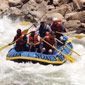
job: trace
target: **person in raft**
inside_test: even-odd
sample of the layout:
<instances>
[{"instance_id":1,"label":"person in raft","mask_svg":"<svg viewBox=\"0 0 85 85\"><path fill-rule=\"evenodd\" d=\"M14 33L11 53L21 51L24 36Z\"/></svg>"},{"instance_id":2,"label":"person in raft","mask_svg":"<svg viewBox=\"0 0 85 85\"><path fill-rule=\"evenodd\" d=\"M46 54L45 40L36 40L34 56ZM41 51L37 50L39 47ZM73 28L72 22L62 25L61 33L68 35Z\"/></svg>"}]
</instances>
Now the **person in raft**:
<instances>
[{"instance_id":1,"label":"person in raft","mask_svg":"<svg viewBox=\"0 0 85 85\"><path fill-rule=\"evenodd\" d=\"M62 34L62 32L66 32L66 30L63 25L62 22L62 20L55 18L53 18L53 23L52 21L51 29L54 33L56 36L58 40Z\"/></svg>"},{"instance_id":2,"label":"person in raft","mask_svg":"<svg viewBox=\"0 0 85 85\"><path fill-rule=\"evenodd\" d=\"M39 33L40 37L43 37L41 38L45 37L45 33L48 31L49 32L51 32L51 28L50 27L45 21L41 21L43 22L40 22Z\"/></svg>"},{"instance_id":3,"label":"person in raft","mask_svg":"<svg viewBox=\"0 0 85 85\"><path fill-rule=\"evenodd\" d=\"M28 44L30 45L30 52L40 52L40 36L39 38L38 33L37 35L35 31L32 31L28 38L29 42Z\"/></svg>"},{"instance_id":4,"label":"person in raft","mask_svg":"<svg viewBox=\"0 0 85 85\"><path fill-rule=\"evenodd\" d=\"M16 43L15 48L16 51L28 51L29 50L29 46L27 44L27 36L26 35L22 36L22 32L21 29L18 29L17 32L16 36L15 36L13 41L17 42Z\"/></svg>"},{"instance_id":5,"label":"person in raft","mask_svg":"<svg viewBox=\"0 0 85 85\"><path fill-rule=\"evenodd\" d=\"M66 32L66 30L63 25L62 22L63 21L56 18L53 18L53 22L51 26L51 29L53 33L55 36L55 38L59 39L60 40L61 40L60 37L63 36L62 32ZM61 43L57 42L57 45L61 45Z\"/></svg>"},{"instance_id":6,"label":"person in raft","mask_svg":"<svg viewBox=\"0 0 85 85\"><path fill-rule=\"evenodd\" d=\"M53 35L51 34L53 33L47 32L46 33L44 39L44 40L53 46L55 46L55 40ZM43 52L43 53L48 54L53 54L54 49L46 43L44 41L43 43L43 50L42 48Z\"/></svg>"}]
</instances>

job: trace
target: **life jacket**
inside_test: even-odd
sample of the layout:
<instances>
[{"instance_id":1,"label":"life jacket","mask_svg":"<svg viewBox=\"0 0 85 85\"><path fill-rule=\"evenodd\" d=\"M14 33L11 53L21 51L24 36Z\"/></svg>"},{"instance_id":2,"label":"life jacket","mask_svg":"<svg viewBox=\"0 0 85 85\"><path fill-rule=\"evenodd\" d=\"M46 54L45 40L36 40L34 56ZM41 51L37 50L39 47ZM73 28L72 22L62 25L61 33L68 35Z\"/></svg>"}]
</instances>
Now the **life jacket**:
<instances>
[{"instance_id":1,"label":"life jacket","mask_svg":"<svg viewBox=\"0 0 85 85\"><path fill-rule=\"evenodd\" d=\"M20 39L16 41L15 49L18 51L23 51L27 49L25 49L27 41L28 40L21 38Z\"/></svg>"},{"instance_id":2,"label":"life jacket","mask_svg":"<svg viewBox=\"0 0 85 85\"><path fill-rule=\"evenodd\" d=\"M34 44L34 37L33 36L29 36L29 43L33 42Z\"/></svg>"},{"instance_id":3,"label":"life jacket","mask_svg":"<svg viewBox=\"0 0 85 85\"><path fill-rule=\"evenodd\" d=\"M29 43L31 43L31 42L35 44L39 42L37 33L36 35L32 36L29 36Z\"/></svg>"},{"instance_id":4,"label":"life jacket","mask_svg":"<svg viewBox=\"0 0 85 85\"><path fill-rule=\"evenodd\" d=\"M38 35L35 35L34 38L34 44L38 43L39 42L38 37Z\"/></svg>"},{"instance_id":5,"label":"life jacket","mask_svg":"<svg viewBox=\"0 0 85 85\"><path fill-rule=\"evenodd\" d=\"M20 38L21 34L18 34L15 36L13 41L15 41Z\"/></svg>"},{"instance_id":6,"label":"life jacket","mask_svg":"<svg viewBox=\"0 0 85 85\"><path fill-rule=\"evenodd\" d=\"M46 40L49 44L54 45L55 43L54 37L50 34L51 35L46 35L44 39L45 39L45 42ZM52 49L52 47L45 43L44 42L46 49Z\"/></svg>"}]
</instances>

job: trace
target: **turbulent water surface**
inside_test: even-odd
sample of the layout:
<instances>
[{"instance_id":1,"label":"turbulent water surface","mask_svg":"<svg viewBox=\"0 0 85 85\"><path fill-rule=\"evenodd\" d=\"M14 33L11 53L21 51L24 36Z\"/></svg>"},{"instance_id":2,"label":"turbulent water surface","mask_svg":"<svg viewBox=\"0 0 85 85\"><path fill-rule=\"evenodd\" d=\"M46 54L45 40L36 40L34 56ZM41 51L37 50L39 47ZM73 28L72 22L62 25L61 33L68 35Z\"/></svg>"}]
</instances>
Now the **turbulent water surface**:
<instances>
[{"instance_id":1,"label":"turbulent water surface","mask_svg":"<svg viewBox=\"0 0 85 85\"><path fill-rule=\"evenodd\" d=\"M72 56L76 58L76 62L72 64L68 62L67 62L64 64L60 66L56 66L48 65L47 66L41 65L37 63L38 64L27 63L23 64L25 63L17 63L10 61L8 61L4 58L6 58L6 55L8 51L12 46L10 47L8 47L2 51L0 51L0 85L85 85L85 49L84 45L85 47L85 42L84 38L80 40L78 39L74 39L73 46L74 46L74 50L75 50L79 53L80 53L81 56L79 57L75 54L73 52ZM16 21L16 23L12 22L11 20L6 17L2 18L4 19L0 19L0 46L3 46L12 41L15 34L16 34L16 30L19 28L25 29L29 26L22 26L19 24L19 20Z\"/></svg>"}]
</instances>

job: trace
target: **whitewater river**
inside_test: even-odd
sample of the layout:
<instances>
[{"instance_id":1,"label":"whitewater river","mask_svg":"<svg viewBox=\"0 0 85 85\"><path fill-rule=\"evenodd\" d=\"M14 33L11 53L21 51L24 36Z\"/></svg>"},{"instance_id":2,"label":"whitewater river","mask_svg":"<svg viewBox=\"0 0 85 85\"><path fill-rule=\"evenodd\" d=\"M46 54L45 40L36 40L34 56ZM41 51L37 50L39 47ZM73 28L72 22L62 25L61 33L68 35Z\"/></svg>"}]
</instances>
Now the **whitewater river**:
<instances>
[{"instance_id":1,"label":"whitewater river","mask_svg":"<svg viewBox=\"0 0 85 85\"><path fill-rule=\"evenodd\" d=\"M47 66L41 65L37 63L38 64L27 63L23 64L25 63L16 63L12 61L8 61L4 58L6 58L6 55L8 51L12 46L11 46L7 48L2 51L0 51L0 85L85 85L85 46L84 48L85 44L85 40L84 40L85 38L81 38L83 39L74 39L73 44L75 52L76 51L81 55L80 57L73 53L72 56L75 57L76 61L75 63L66 62L66 63L60 66L56 66L48 65ZM6 17L2 18L4 19L0 19L0 46L3 46L12 41L15 34L16 34L16 30L19 28L25 29L28 27L26 26L21 26L18 19L16 22L17 23L12 22L11 20Z\"/></svg>"}]
</instances>

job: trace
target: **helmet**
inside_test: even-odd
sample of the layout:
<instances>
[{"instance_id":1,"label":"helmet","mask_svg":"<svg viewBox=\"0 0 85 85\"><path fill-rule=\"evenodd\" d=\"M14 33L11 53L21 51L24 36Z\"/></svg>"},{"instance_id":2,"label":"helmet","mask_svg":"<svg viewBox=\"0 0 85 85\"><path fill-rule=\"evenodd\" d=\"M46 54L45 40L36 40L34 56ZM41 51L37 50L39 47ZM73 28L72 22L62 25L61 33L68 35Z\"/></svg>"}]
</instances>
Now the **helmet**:
<instances>
[{"instance_id":1,"label":"helmet","mask_svg":"<svg viewBox=\"0 0 85 85\"><path fill-rule=\"evenodd\" d=\"M53 17L53 21L57 21L59 19L57 17Z\"/></svg>"},{"instance_id":2,"label":"helmet","mask_svg":"<svg viewBox=\"0 0 85 85\"><path fill-rule=\"evenodd\" d=\"M21 34L21 29L18 29L17 32L17 34Z\"/></svg>"},{"instance_id":3,"label":"helmet","mask_svg":"<svg viewBox=\"0 0 85 85\"><path fill-rule=\"evenodd\" d=\"M58 19L56 16L55 18L54 16L53 21L61 22L61 19Z\"/></svg>"}]
</instances>

